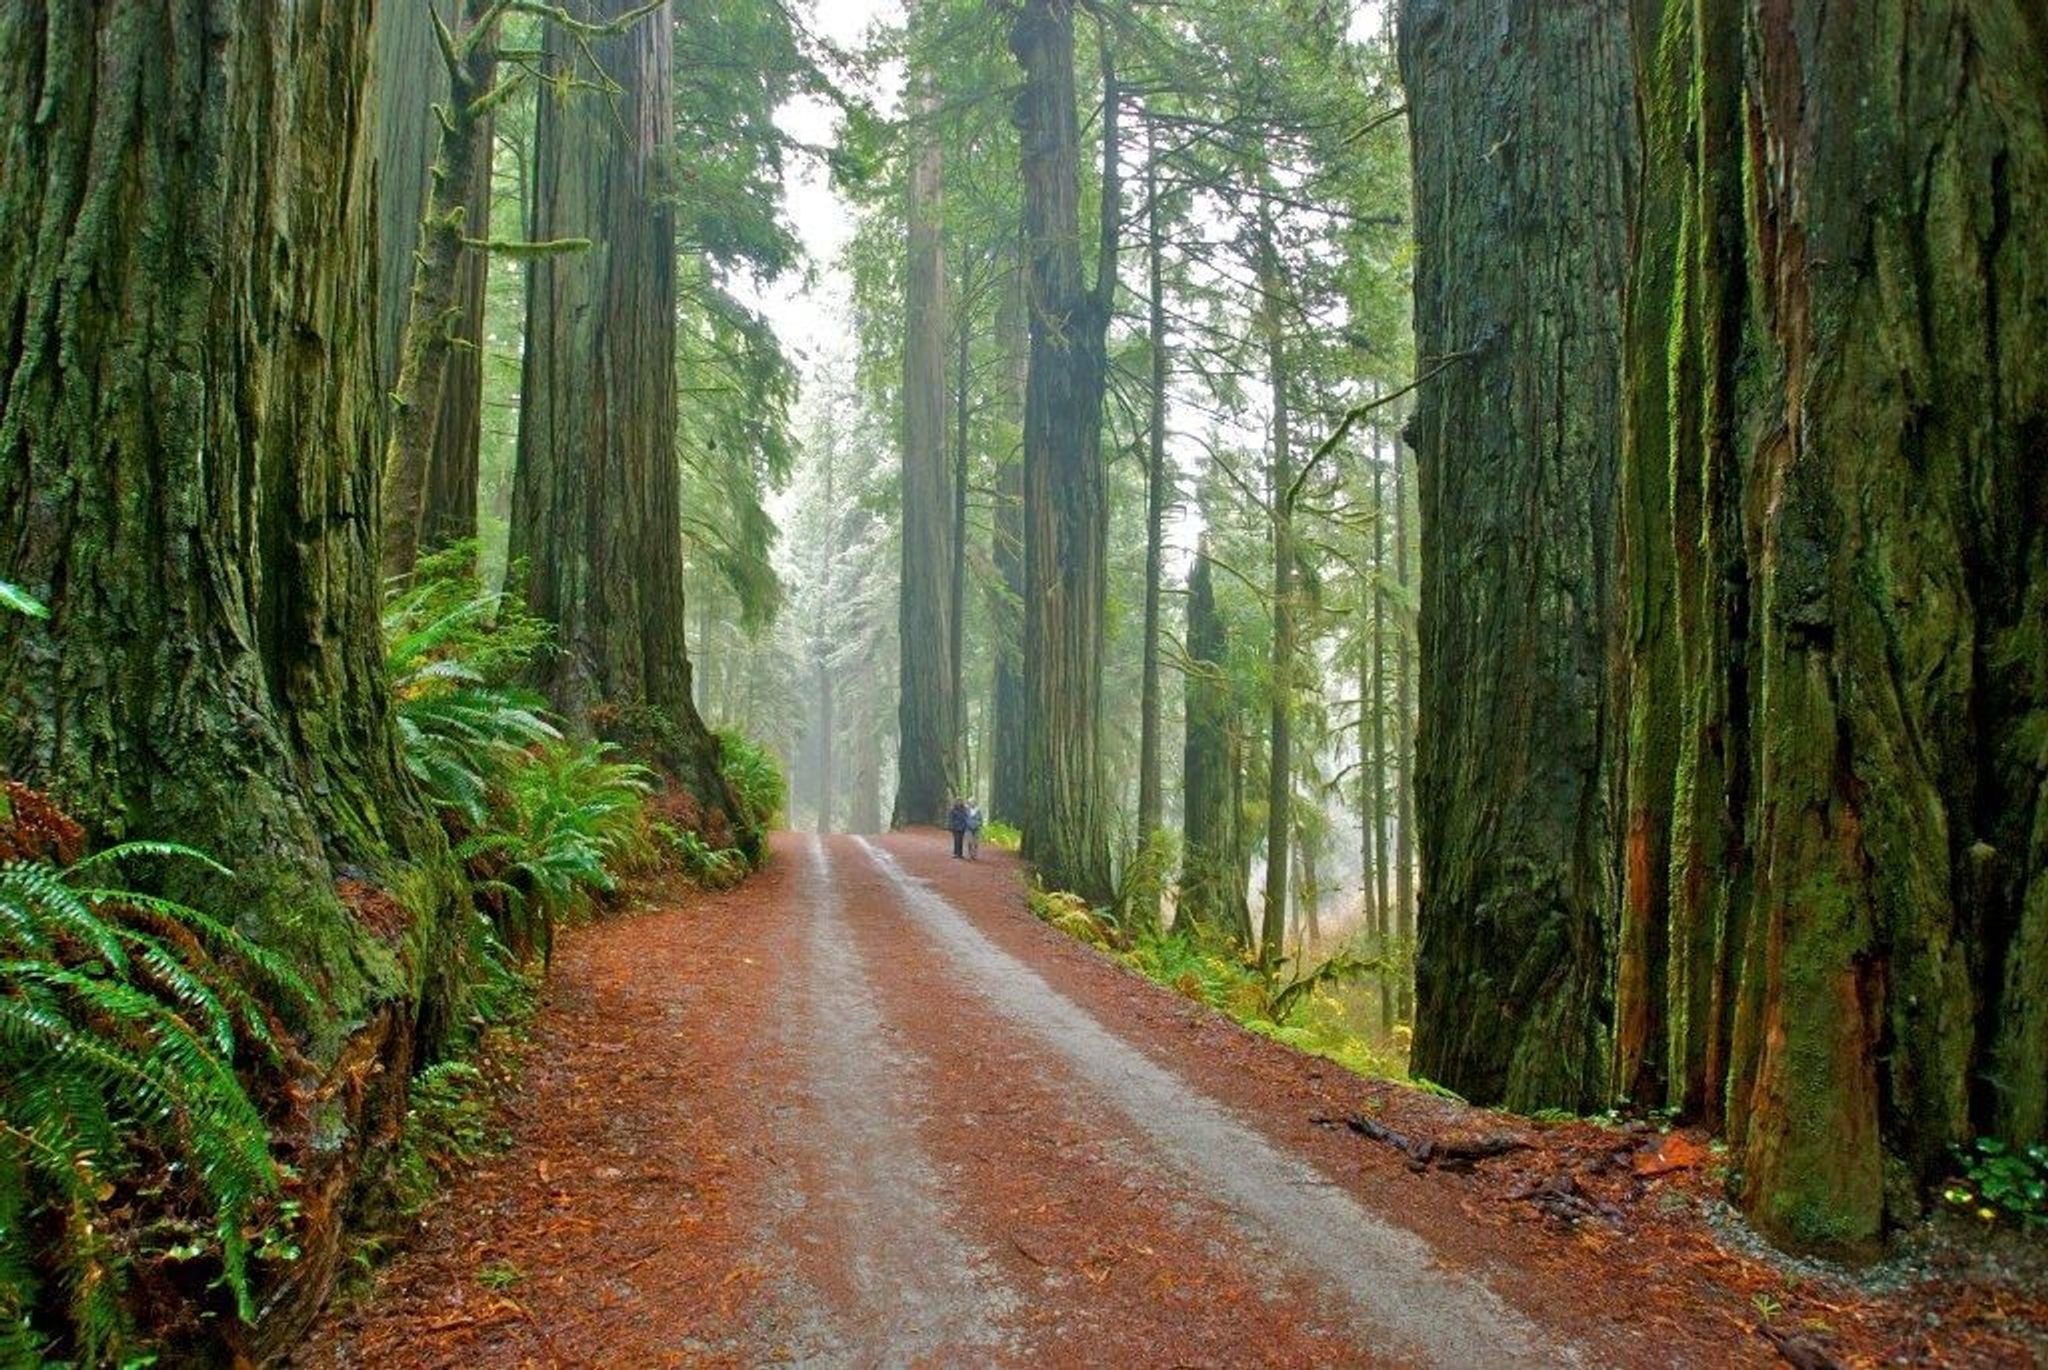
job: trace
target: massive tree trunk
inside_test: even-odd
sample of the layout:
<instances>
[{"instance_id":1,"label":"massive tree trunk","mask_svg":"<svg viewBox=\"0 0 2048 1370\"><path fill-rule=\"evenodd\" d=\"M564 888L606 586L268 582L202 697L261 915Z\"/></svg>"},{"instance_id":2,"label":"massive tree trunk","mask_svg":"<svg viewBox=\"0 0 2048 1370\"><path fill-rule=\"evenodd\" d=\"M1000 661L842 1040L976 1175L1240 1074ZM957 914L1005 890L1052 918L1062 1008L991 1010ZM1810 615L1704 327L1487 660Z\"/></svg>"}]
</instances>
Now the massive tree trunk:
<instances>
[{"instance_id":1,"label":"massive tree trunk","mask_svg":"<svg viewBox=\"0 0 2048 1370\"><path fill-rule=\"evenodd\" d=\"M1609 807L1612 523L1619 468L1621 298L1636 147L1624 0L1537 6L1521 0L1412 0L1401 16L1401 65L1410 97L1419 244L1415 310L1421 367L1464 359L1423 389L1412 429L1420 468L1424 533L1419 799L1423 871L1414 1070L1483 1103L1591 1108L1606 1097L1607 923L1612 841Z\"/></svg>"},{"instance_id":2,"label":"massive tree trunk","mask_svg":"<svg viewBox=\"0 0 2048 1370\"><path fill-rule=\"evenodd\" d=\"M1024 541L1022 445L1000 452L992 526L992 561L998 583L992 594L993 666L990 815L1015 825L1024 817L1025 738L1027 709L1023 665ZM1004 399L1020 441L1028 382L1030 349L1026 294L1026 267L1021 257L1011 265L996 330L1010 360Z\"/></svg>"},{"instance_id":3,"label":"massive tree trunk","mask_svg":"<svg viewBox=\"0 0 2048 1370\"><path fill-rule=\"evenodd\" d=\"M666 772L701 809L706 831L755 847L719 770L719 747L698 715L686 649L675 376L676 250L668 155L672 133L672 20L666 5L620 32L588 40L587 50L619 92L606 99L548 81L540 87L534 158L534 234L542 240L589 239L588 250L538 259L530 266L520 432L513 501L511 557L529 565L528 605L558 629L558 651L541 668L541 683L553 706L578 730L614 740ZM582 39L550 23L543 44L550 74L593 81ZM605 23L636 7L625 0L586 0L570 10L585 21Z\"/></svg>"},{"instance_id":4,"label":"massive tree trunk","mask_svg":"<svg viewBox=\"0 0 2048 1370\"><path fill-rule=\"evenodd\" d=\"M1809 0L1705 7L1637 0L1650 162L1631 325L1628 553L1634 598L1630 846L1621 999L1625 1078L1666 1079L1669 1097L1724 1122L1740 1153L1745 1206L1780 1241L1835 1250L1867 1250L1896 1202L1974 1130L2038 1141L2048 1106L2048 820L2040 741L2048 729L2048 488L2048 244L2028 227L2048 203L2048 44L2026 6L1870 4L1846 11ZM1677 785L1662 784L1662 758L1676 756Z\"/></svg>"},{"instance_id":5,"label":"massive tree trunk","mask_svg":"<svg viewBox=\"0 0 2048 1370\"><path fill-rule=\"evenodd\" d=\"M950 548L946 424L947 267L943 229L943 150L934 126L941 101L932 72L914 71L907 199L908 251L906 269L901 491L902 543L899 612L899 741L894 826L941 823L960 780L956 769L957 701L953 689L949 595Z\"/></svg>"},{"instance_id":6,"label":"massive tree trunk","mask_svg":"<svg viewBox=\"0 0 2048 1370\"><path fill-rule=\"evenodd\" d=\"M975 773L967 704L963 686L966 649L967 537L970 494L972 330L964 316L957 329L953 393L955 404L954 441L952 450L949 588L948 609L949 636L948 657L949 689L955 711L952 753L960 791L971 790ZM967 300L970 286L963 271L960 299Z\"/></svg>"},{"instance_id":7,"label":"massive tree trunk","mask_svg":"<svg viewBox=\"0 0 2048 1370\"><path fill-rule=\"evenodd\" d=\"M1385 499L1385 472L1381 462L1381 429L1376 420L1372 427L1374 522L1370 595L1371 629L1368 670L1363 672L1361 707L1370 712L1360 730L1362 784L1367 798L1360 811L1364 825L1363 856L1367 899L1382 956L1391 948L1396 926L1389 892L1386 799L1388 782L1386 716L1388 706L1386 632L1387 598L1385 594L1387 505ZM1381 1029L1391 1028L1396 1012L1396 986L1391 973L1378 976Z\"/></svg>"},{"instance_id":8,"label":"massive tree trunk","mask_svg":"<svg viewBox=\"0 0 2048 1370\"><path fill-rule=\"evenodd\" d=\"M374 145L377 200L378 289L376 327L378 395L387 397L397 384L402 335L409 314L422 219L427 201L429 170L437 142L438 127L433 108L447 98L446 66L435 36L432 10L427 4L403 3L380 5L375 14L370 88L375 97L376 120ZM436 7L445 19L454 0L436 0Z\"/></svg>"},{"instance_id":9,"label":"massive tree trunk","mask_svg":"<svg viewBox=\"0 0 2048 1370\"><path fill-rule=\"evenodd\" d=\"M1117 176L1117 93L1105 46L1104 183L1098 276L1092 291L1085 283L1080 247L1079 123L1076 107L1073 0L1026 0L1017 15L1009 42L1026 75L1015 113L1021 136L1025 242L1028 261L1031 349L1024 449L1026 753L1025 775L1025 854L1047 884L1105 905L1113 897L1098 746L1107 560L1107 511L1100 448L1107 371L1106 332L1115 290L1119 207Z\"/></svg>"},{"instance_id":10,"label":"massive tree trunk","mask_svg":"<svg viewBox=\"0 0 2048 1370\"><path fill-rule=\"evenodd\" d=\"M483 250L464 251L458 265L451 323L457 344L444 359L439 405L421 517L420 549L430 551L479 536L480 465L483 418L484 309L490 258ZM481 154L472 172L464 217L465 231L479 239L489 239L492 202L491 151L494 144L493 121L486 117L480 132Z\"/></svg>"},{"instance_id":11,"label":"massive tree trunk","mask_svg":"<svg viewBox=\"0 0 2048 1370\"><path fill-rule=\"evenodd\" d=\"M820 610L821 618L811 644L818 724L815 831L820 835L833 834L837 794L837 688L829 626L836 601L836 563L838 558L842 515L837 506L836 438L823 445L823 543L817 550L818 584L824 592Z\"/></svg>"},{"instance_id":12,"label":"massive tree trunk","mask_svg":"<svg viewBox=\"0 0 2048 1370\"><path fill-rule=\"evenodd\" d=\"M204 849L235 869L234 877L185 875L171 891L228 915L319 987L325 1015L300 1027L316 1070L288 1083L319 1106L296 1136L303 1256L265 1297L266 1323L254 1336L227 1313L213 1326L257 1357L275 1352L317 1307L337 1264L341 1214L364 1155L398 1128L418 1037L445 1020L462 888L439 828L401 776L382 671L375 528L377 431L375 220L366 104L371 35L354 3L184 2L139 8L83 3L14 8L0 28L0 104L15 114L0 131L0 509L0 574L48 602L49 622L0 618L0 767L53 793L101 838L172 838ZM336 892L342 869L397 896L407 919L372 930ZM350 1078L321 1074L347 1058Z\"/></svg>"},{"instance_id":13,"label":"massive tree trunk","mask_svg":"<svg viewBox=\"0 0 2048 1370\"><path fill-rule=\"evenodd\" d=\"M1176 924L1219 932L1240 946L1249 946L1251 931L1238 821L1240 757L1236 701L1228 671L1227 627L1217 610L1211 564L1206 543L1198 551L1189 579L1186 637L1185 715L1187 719L1183 760L1183 865L1178 895Z\"/></svg>"}]
</instances>

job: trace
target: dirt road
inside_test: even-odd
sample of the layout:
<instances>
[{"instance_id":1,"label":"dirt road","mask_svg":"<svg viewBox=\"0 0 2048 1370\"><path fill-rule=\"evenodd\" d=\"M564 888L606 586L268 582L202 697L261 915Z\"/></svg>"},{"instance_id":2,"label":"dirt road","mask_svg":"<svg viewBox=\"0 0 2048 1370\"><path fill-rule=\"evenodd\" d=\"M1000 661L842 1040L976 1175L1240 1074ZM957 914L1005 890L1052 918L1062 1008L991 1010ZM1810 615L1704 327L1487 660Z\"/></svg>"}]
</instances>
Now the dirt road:
<instances>
[{"instance_id":1,"label":"dirt road","mask_svg":"<svg viewBox=\"0 0 2048 1370\"><path fill-rule=\"evenodd\" d=\"M1023 907L1018 870L999 852L978 866L951 861L940 836L913 833L882 840L781 838L769 868L744 890L588 930L568 940L518 1104L513 1147L460 1186L368 1297L318 1331L299 1360L309 1366L1016 1365L1669 1365L1774 1363L1739 1278L1703 1288L1658 1229L1630 1238L1561 1230L1456 1176L1415 1173L1394 1154L1312 1121L1356 1108L1447 1122L1456 1106L1366 1081L1252 1036L1040 926Z\"/></svg>"}]
</instances>

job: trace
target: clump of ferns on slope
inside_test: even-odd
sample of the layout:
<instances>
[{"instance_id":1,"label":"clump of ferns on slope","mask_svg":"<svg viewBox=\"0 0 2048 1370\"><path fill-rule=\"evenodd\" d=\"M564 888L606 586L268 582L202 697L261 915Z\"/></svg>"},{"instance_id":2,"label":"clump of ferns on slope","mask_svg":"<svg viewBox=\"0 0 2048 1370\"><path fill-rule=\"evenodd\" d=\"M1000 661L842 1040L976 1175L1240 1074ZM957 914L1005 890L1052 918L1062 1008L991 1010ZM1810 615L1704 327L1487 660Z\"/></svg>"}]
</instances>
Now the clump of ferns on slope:
<instances>
[{"instance_id":1,"label":"clump of ferns on slope","mask_svg":"<svg viewBox=\"0 0 2048 1370\"><path fill-rule=\"evenodd\" d=\"M172 1164L192 1176L211 1213L192 1221L178 1255L211 1257L243 1318L252 1314L249 1269L252 1225L281 1185L267 1125L234 1067L238 1050L282 1060L282 1035L269 1007L250 992L251 984L312 1011L312 992L285 964L217 917L174 900L121 886L118 870L152 860L191 863L223 876L226 872L202 853L168 843L129 842L74 860L82 835L39 796L13 784L0 804L0 821L55 833L54 851L0 863L0 1362L38 1363L43 1341L29 1325L47 1271L56 1274L75 1352L93 1364L121 1346L125 1330L121 1298L134 1242L118 1237L112 1211L131 1200L138 1178Z\"/></svg>"}]
</instances>

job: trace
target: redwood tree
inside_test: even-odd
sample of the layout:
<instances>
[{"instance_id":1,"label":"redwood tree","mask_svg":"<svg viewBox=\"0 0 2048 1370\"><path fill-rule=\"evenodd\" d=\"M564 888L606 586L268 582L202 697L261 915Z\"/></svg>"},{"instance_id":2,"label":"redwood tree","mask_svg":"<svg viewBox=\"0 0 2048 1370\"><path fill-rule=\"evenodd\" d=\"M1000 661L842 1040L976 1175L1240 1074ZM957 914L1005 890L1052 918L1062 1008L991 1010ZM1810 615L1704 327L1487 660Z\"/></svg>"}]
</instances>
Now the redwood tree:
<instances>
[{"instance_id":1,"label":"redwood tree","mask_svg":"<svg viewBox=\"0 0 2048 1370\"><path fill-rule=\"evenodd\" d=\"M1117 181L1117 93L1104 37L1104 177L1097 279L1087 284L1081 252L1079 152L1080 132L1076 103L1074 0L1025 0L1016 15L1009 43L1026 76L1018 101L1031 345L1023 462L1026 714L1024 852L1048 884L1105 904L1112 896L1099 742L1108 524L1101 454L1102 411L1107 381L1106 333L1115 292L1120 200Z\"/></svg>"},{"instance_id":2,"label":"redwood tree","mask_svg":"<svg viewBox=\"0 0 2048 1370\"><path fill-rule=\"evenodd\" d=\"M1411 431L1419 465L1423 533L1420 733L1417 787L1422 867L1414 1070L1481 1103L1589 1108L1605 1100L1611 833L1610 583L1619 461L1621 304L1636 146L1626 0L1538 6L1522 0L1414 0L1401 11L1400 59L1410 99L1418 250L1414 311L1421 368L1450 367L1422 389Z\"/></svg>"},{"instance_id":3,"label":"redwood tree","mask_svg":"<svg viewBox=\"0 0 2048 1370\"><path fill-rule=\"evenodd\" d=\"M2039 1141L2048 1121L2048 598L2048 245L2036 225L2048 195L2048 52L2039 19L2015 2L1943 7L1882 0L1846 9L1812 0L1716 5L1636 0L1636 38L1647 124L1644 230L1631 299L1627 487L1632 683L1629 833L1620 1008L1623 1079L1664 1079L1669 1099L1725 1125L1741 1156L1742 1196L1758 1224L1781 1241L1840 1250L1867 1249L1899 1202L1973 1132Z\"/></svg>"},{"instance_id":4,"label":"redwood tree","mask_svg":"<svg viewBox=\"0 0 2048 1370\"><path fill-rule=\"evenodd\" d=\"M303 1024L303 1097L327 1101L297 1117L304 1253L274 1295L252 1358L274 1354L318 1304L337 1262L340 1211L367 1148L399 1127L419 1029L444 1020L462 887L439 827L401 777L384 683L374 536L377 505L376 251L369 130L360 121L372 40L358 5L340 0L186 0L138 8L84 2L11 8L0 34L0 172L0 574L48 602L49 622L0 617L0 768L53 793L101 838L170 838L208 850L236 874L188 874L172 892L234 917L239 928L288 957L319 990L323 1016ZM404 917L371 929L336 891L342 873L395 894ZM322 1073L345 1055L357 1084L323 1087Z\"/></svg>"},{"instance_id":5,"label":"redwood tree","mask_svg":"<svg viewBox=\"0 0 2048 1370\"><path fill-rule=\"evenodd\" d=\"M533 236L544 241L589 239L588 250L546 256L530 264L520 433L513 495L511 557L526 564L528 607L558 628L558 651L542 666L541 683L553 705L575 728L613 739L661 767L700 807L708 829L742 827L719 766L719 749L694 706L686 648L675 365L677 278L672 176L672 17L666 5L617 32L613 21L642 7L623 0L580 0L569 8L584 23L610 26L594 34L559 23L545 24L544 59L551 79L540 83L534 152ZM577 91L574 86L597 80L617 87L608 99ZM752 847L759 835L735 831L743 846Z\"/></svg>"},{"instance_id":6,"label":"redwood tree","mask_svg":"<svg viewBox=\"0 0 2048 1370\"><path fill-rule=\"evenodd\" d=\"M953 560L946 425L947 396L948 278L943 230L943 149L933 123L940 97L930 71L914 69L906 213L907 229L902 440L902 554L899 596L899 744L894 826L941 823L960 779L956 774L957 706L953 669L950 576Z\"/></svg>"}]
</instances>

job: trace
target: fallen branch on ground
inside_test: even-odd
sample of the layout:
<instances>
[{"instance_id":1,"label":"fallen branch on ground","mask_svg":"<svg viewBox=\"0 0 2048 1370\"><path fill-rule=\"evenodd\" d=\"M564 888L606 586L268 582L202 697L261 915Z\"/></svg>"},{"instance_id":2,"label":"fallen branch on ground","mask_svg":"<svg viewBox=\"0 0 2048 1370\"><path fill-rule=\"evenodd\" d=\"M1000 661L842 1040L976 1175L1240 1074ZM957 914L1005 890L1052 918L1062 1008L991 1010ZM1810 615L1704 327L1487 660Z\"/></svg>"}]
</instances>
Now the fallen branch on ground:
<instances>
[{"instance_id":1,"label":"fallen branch on ground","mask_svg":"<svg viewBox=\"0 0 2048 1370\"><path fill-rule=\"evenodd\" d=\"M1495 1134L1475 1139L1444 1141L1410 1137L1360 1114L1352 1114L1340 1120L1320 1116L1310 1119L1315 1125L1330 1127L1341 1125L1358 1134L1392 1147L1407 1156L1410 1170L1420 1173L1432 1167L1455 1172L1469 1172L1481 1161L1532 1148L1531 1143L1507 1134Z\"/></svg>"},{"instance_id":2,"label":"fallen branch on ground","mask_svg":"<svg viewBox=\"0 0 2048 1370\"><path fill-rule=\"evenodd\" d=\"M1508 1200L1528 1202L1547 1215L1570 1226L1586 1218L1598 1218L1618 1226L1625 1220L1622 1210L1614 1204L1599 1199L1588 1193L1571 1173L1565 1172L1532 1182L1507 1194Z\"/></svg>"}]
</instances>

